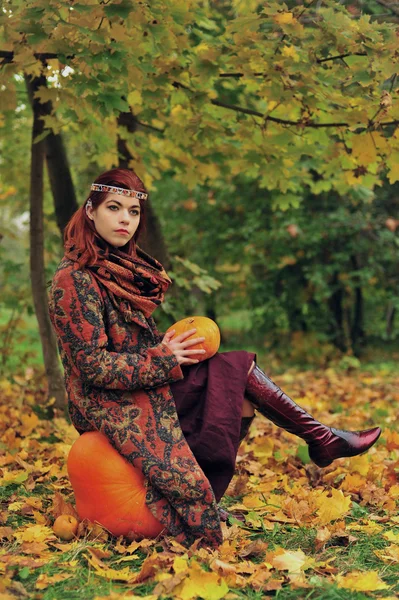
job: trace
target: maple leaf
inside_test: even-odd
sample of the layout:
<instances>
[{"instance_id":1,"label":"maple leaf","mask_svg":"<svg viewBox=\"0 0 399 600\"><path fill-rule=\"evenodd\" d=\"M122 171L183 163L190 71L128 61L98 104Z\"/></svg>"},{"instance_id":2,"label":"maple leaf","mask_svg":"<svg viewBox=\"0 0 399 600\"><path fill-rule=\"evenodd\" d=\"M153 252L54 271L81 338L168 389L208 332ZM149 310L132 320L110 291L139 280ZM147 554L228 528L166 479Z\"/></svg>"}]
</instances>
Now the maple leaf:
<instances>
[{"instance_id":1,"label":"maple leaf","mask_svg":"<svg viewBox=\"0 0 399 600\"><path fill-rule=\"evenodd\" d=\"M383 537L389 541L396 543L399 543L399 532L395 532L391 530L390 530L383 533Z\"/></svg>"},{"instance_id":2,"label":"maple leaf","mask_svg":"<svg viewBox=\"0 0 399 600\"><path fill-rule=\"evenodd\" d=\"M339 587L356 591L363 591L365 592L389 589L388 585L380 579L377 571L354 571L344 575L336 575L336 582Z\"/></svg>"},{"instance_id":3,"label":"maple leaf","mask_svg":"<svg viewBox=\"0 0 399 600\"><path fill-rule=\"evenodd\" d=\"M71 573L67 573L57 574L50 576L43 573L38 576L35 584L35 588L41 590L46 589L48 586L53 585L59 582L69 578L74 575Z\"/></svg>"},{"instance_id":4,"label":"maple leaf","mask_svg":"<svg viewBox=\"0 0 399 600\"><path fill-rule=\"evenodd\" d=\"M280 553L271 560L272 566L280 570L286 570L290 573L299 573L308 562L308 558L301 549L295 550L288 550L288 551L280 549Z\"/></svg>"},{"instance_id":5,"label":"maple leaf","mask_svg":"<svg viewBox=\"0 0 399 600\"><path fill-rule=\"evenodd\" d=\"M193 562L184 581L175 588L174 592L175 596L182 600L189 600L197 598L199 596L205 600L218 600L225 597L229 590L227 585L224 579L214 572L204 572L198 564L199 563Z\"/></svg>"},{"instance_id":6,"label":"maple leaf","mask_svg":"<svg viewBox=\"0 0 399 600\"><path fill-rule=\"evenodd\" d=\"M21 542L42 542L57 539L53 532L51 528L46 526L40 525L32 525L34 526L29 526L24 529L15 532L15 537Z\"/></svg>"},{"instance_id":7,"label":"maple leaf","mask_svg":"<svg viewBox=\"0 0 399 600\"><path fill-rule=\"evenodd\" d=\"M352 502L350 496L344 496L343 491L332 488L330 492L322 492L316 500L318 519L321 525L329 523L334 520L341 518L348 513Z\"/></svg>"},{"instance_id":8,"label":"maple leaf","mask_svg":"<svg viewBox=\"0 0 399 600\"><path fill-rule=\"evenodd\" d=\"M293 13L289 12L284 12L282 13L278 13L273 16L273 19L276 23L281 25L291 23L293 20Z\"/></svg>"}]
</instances>

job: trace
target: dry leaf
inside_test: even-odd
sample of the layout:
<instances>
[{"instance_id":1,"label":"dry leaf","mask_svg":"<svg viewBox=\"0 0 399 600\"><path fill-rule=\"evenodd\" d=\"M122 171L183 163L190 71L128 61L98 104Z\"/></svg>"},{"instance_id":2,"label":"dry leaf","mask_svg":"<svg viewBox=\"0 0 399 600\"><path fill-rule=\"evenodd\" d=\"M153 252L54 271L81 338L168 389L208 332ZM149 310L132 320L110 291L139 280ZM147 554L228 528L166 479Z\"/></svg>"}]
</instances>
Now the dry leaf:
<instances>
[{"instance_id":1,"label":"dry leaf","mask_svg":"<svg viewBox=\"0 0 399 600\"><path fill-rule=\"evenodd\" d=\"M64 573L62 574L56 574L52 576L49 576L45 574L40 574L37 579L35 584L35 588L41 590L45 589L49 586L69 578L73 576L73 573Z\"/></svg>"},{"instance_id":2,"label":"dry leaf","mask_svg":"<svg viewBox=\"0 0 399 600\"><path fill-rule=\"evenodd\" d=\"M344 576L342 575L337 575L336 580L338 587L349 589L353 591L365 592L389 589L389 586L380 579L377 571L354 571Z\"/></svg>"},{"instance_id":3,"label":"dry leaf","mask_svg":"<svg viewBox=\"0 0 399 600\"><path fill-rule=\"evenodd\" d=\"M316 500L316 504L318 507L317 514L319 523L322 525L329 523L342 517L349 512L352 503L350 497L343 494L341 490L337 490L332 488L330 492L324 491Z\"/></svg>"},{"instance_id":4,"label":"dry leaf","mask_svg":"<svg viewBox=\"0 0 399 600\"><path fill-rule=\"evenodd\" d=\"M194 561L185 579L175 589L175 595L182 600L188 600L195 599L199 596L204 600L219 600L225 597L229 590L229 589L225 581L216 573L203 571L199 565Z\"/></svg>"}]
</instances>

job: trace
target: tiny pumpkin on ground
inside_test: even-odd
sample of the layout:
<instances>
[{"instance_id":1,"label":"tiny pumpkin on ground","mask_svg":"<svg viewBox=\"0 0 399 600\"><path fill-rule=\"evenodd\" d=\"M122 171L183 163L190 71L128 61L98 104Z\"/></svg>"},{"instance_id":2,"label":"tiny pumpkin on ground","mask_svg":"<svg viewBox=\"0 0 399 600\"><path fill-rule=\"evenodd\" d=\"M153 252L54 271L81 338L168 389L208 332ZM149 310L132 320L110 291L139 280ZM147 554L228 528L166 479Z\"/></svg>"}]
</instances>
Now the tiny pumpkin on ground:
<instances>
[{"instance_id":1,"label":"tiny pumpkin on ground","mask_svg":"<svg viewBox=\"0 0 399 600\"><path fill-rule=\"evenodd\" d=\"M53 525L53 530L57 537L63 540L68 541L72 540L76 536L78 528L79 523L77 519L72 515L68 514L61 514L55 521Z\"/></svg>"}]
</instances>

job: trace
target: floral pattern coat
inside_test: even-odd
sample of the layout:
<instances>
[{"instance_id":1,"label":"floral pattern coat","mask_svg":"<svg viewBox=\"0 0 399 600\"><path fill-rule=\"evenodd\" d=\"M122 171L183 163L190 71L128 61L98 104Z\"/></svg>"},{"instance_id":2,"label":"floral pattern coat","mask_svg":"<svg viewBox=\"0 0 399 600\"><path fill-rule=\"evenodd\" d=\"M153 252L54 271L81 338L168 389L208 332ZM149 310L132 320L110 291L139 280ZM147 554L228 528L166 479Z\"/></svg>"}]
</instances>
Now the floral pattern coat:
<instances>
[{"instance_id":1,"label":"floral pattern coat","mask_svg":"<svg viewBox=\"0 0 399 600\"><path fill-rule=\"evenodd\" d=\"M126 323L111 302L105 287L99 284L89 269L79 269L77 264L64 256L55 272L49 294L49 313L56 336L64 371L69 413L73 424L80 433L97 430L105 434L117 451L144 473L147 487L146 502L153 515L165 526L165 531L187 546L200 537L203 545L216 546L222 542L219 514L213 491L183 436L169 383L183 379L183 373L173 352L165 345L152 317L146 318L140 310L133 311L133 322Z\"/></svg>"}]
</instances>

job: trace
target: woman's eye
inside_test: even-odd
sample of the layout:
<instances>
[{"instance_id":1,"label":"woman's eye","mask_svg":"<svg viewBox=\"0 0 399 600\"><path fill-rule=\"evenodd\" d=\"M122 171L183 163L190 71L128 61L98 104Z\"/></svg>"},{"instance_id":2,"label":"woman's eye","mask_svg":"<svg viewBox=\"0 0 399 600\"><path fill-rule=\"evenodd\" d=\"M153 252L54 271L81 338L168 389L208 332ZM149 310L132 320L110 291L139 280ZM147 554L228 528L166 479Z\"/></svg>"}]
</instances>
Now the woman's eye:
<instances>
[{"instance_id":1,"label":"woman's eye","mask_svg":"<svg viewBox=\"0 0 399 600\"><path fill-rule=\"evenodd\" d=\"M134 209L135 210L130 211L131 213L132 214L136 216L140 214L139 211L138 211ZM108 208L113 209L118 209L118 206L114 205L110 205L109 207L108 205Z\"/></svg>"}]
</instances>

